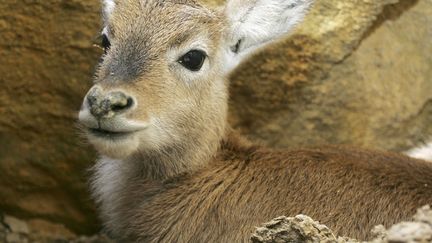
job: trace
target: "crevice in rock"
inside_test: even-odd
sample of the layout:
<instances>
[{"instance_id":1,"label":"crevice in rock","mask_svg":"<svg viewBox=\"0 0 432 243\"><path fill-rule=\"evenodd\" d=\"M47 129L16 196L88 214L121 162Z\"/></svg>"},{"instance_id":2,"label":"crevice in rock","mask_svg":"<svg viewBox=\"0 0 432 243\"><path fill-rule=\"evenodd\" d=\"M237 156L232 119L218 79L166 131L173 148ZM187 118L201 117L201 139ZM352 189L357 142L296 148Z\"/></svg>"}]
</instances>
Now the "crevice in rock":
<instances>
[{"instance_id":1,"label":"crevice in rock","mask_svg":"<svg viewBox=\"0 0 432 243\"><path fill-rule=\"evenodd\" d=\"M387 21L394 21L400 18L404 13L408 11L413 7L420 1L418 0L402 0L397 3L388 5L385 6L382 11L377 17L377 18L365 33L361 39L359 43L360 44L363 40L368 38L371 35Z\"/></svg>"},{"instance_id":2,"label":"crevice in rock","mask_svg":"<svg viewBox=\"0 0 432 243\"><path fill-rule=\"evenodd\" d=\"M401 17L402 15L416 5L420 0L403 0L393 4L389 4L383 7L383 9L379 15L377 15L376 19L366 31L354 46L351 52L347 53L341 60L337 61L339 62L331 63L335 66L343 63L356 52L361 45L363 41L373 34L378 29L388 20L394 21Z\"/></svg>"}]
</instances>

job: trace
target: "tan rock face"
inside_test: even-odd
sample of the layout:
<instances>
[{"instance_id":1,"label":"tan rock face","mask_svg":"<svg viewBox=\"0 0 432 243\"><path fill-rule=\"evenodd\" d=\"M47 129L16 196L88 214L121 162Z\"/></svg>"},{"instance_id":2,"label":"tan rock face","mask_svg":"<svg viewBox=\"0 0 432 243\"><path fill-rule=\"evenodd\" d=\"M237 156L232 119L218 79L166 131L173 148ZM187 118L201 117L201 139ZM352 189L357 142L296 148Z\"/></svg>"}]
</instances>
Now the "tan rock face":
<instances>
[{"instance_id":1,"label":"tan rock face","mask_svg":"<svg viewBox=\"0 0 432 243\"><path fill-rule=\"evenodd\" d=\"M91 45L99 27L98 1L19 1L7 0L0 4L0 159L0 208L9 213L22 216L39 216L66 223L75 230L90 232L96 229L95 215L91 201L87 195L87 187L85 183L86 170L94 158L91 150L79 137L76 127L76 111L79 109L82 97L90 85L94 67L98 59L99 51Z\"/></svg>"},{"instance_id":2,"label":"tan rock face","mask_svg":"<svg viewBox=\"0 0 432 243\"><path fill-rule=\"evenodd\" d=\"M252 138L269 145L282 147L328 143L339 143L356 144L369 147L400 151L412 146L414 141L421 141L432 134L432 80L431 43L432 1L357 1L336 1L317 1L305 24L290 38L255 56L233 75L232 102L232 122Z\"/></svg>"},{"instance_id":3,"label":"tan rock face","mask_svg":"<svg viewBox=\"0 0 432 243\"><path fill-rule=\"evenodd\" d=\"M314 242L337 243L423 243L432 241L432 228L431 221L432 212L428 204L418 210L412 221L406 221L395 224L388 229L381 225L375 226L372 231L373 239L368 241L360 241L346 237L337 236L332 230L307 216L303 215L299 215L288 218L284 216L276 218L256 229L255 233L252 235L251 240L254 243L298 242ZM352 220L356 220L354 217Z\"/></svg>"},{"instance_id":4,"label":"tan rock face","mask_svg":"<svg viewBox=\"0 0 432 243\"><path fill-rule=\"evenodd\" d=\"M406 149L432 132L432 27L432 0L399 0L362 1L318 0L306 22L289 38L256 55L232 75L231 123L249 137L272 146L288 147L321 143L346 143L393 150ZM87 168L91 165L95 157L91 149L79 135L75 122L82 98L91 84L91 77L101 51L92 46L100 29L98 0L40 1L23 1L5 0L0 7L0 208L9 214L25 217L40 217L65 224L74 231L91 232L97 228L94 211L86 186ZM213 5L223 0L206 0Z\"/></svg>"}]
</instances>

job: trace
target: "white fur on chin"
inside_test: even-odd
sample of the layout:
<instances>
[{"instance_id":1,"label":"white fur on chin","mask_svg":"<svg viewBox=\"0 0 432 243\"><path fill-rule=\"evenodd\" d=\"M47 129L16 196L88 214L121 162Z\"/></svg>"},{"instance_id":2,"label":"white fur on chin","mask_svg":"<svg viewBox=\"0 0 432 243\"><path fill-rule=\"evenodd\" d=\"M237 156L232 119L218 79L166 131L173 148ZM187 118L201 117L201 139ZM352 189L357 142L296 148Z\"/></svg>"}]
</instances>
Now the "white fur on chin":
<instances>
[{"instance_id":1,"label":"white fur on chin","mask_svg":"<svg viewBox=\"0 0 432 243\"><path fill-rule=\"evenodd\" d=\"M129 137L116 139L112 139L96 137L89 134L88 137L89 142L91 143L100 154L114 159L123 159L128 157L137 151L139 147L139 138L135 135L130 135Z\"/></svg>"}]
</instances>

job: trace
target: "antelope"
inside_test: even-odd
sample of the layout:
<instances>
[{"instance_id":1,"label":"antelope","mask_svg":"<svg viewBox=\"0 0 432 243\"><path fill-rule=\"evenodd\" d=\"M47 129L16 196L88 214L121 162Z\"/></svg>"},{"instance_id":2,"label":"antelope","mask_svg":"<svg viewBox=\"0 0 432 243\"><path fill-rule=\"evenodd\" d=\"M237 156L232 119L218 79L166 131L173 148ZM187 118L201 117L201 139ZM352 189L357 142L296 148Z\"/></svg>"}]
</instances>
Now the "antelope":
<instances>
[{"instance_id":1,"label":"antelope","mask_svg":"<svg viewBox=\"0 0 432 243\"><path fill-rule=\"evenodd\" d=\"M192 0L104 0L102 42L105 52L96 73L94 84L85 96L78 118L88 140L101 155L94 167L91 182L91 190L97 203L105 229L113 237L121 242L247 242L255 226L281 215L306 214L334 229L339 234L365 239L370 237L369 230L376 224L389 225L412 216L417 208L432 202L432 163L395 153L374 151L345 146L327 146L289 150L274 150L256 145L242 137L227 124L229 75L242 61L265 46L284 37L301 21L312 4L312 0L228 0L225 6L211 9Z\"/></svg>"}]
</instances>

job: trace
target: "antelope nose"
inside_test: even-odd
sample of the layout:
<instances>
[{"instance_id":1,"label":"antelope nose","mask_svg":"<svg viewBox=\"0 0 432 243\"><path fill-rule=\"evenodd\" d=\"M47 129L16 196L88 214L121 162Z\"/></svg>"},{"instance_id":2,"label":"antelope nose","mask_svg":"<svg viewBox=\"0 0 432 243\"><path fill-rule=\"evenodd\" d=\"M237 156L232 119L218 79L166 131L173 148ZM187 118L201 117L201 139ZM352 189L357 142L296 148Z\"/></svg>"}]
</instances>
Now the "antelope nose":
<instances>
[{"instance_id":1,"label":"antelope nose","mask_svg":"<svg viewBox=\"0 0 432 243\"><path fill-rule=\"evenodd\" d=\"M96 88L96 89L91 90L87 96L87 100L91 114L97 118L109 118L114 116L120 113L122 113L130 109L133 105L133 99L129 96L124 93L119 91L111 92L103 96L102 90Z\"/></svg>"}]
</instances>

